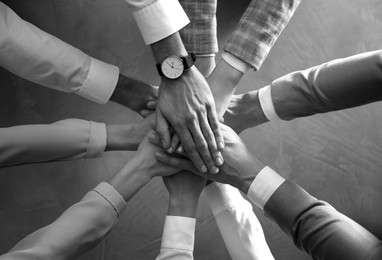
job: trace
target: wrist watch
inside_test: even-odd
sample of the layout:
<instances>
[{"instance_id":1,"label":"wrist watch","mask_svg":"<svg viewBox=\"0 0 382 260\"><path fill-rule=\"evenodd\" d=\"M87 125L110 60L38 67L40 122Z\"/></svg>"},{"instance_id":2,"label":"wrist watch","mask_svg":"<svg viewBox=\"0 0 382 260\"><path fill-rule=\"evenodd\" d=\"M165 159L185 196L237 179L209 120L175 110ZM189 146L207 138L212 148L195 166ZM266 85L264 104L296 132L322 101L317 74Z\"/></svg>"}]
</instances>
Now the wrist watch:
<instances>
[{"instance_id":1,"label":"wrist watch","mask_svg":"<svg viewBox=\"0 0 382 260\"><path fill-rule=\"evenodd\" d=\"M183 73L193 66L196 59L196 58L195 54L191 53L189 55L185 56L171 55L167 57L160 63L156 65L158 72L160 76L163 76L169 79L176 79L180 77Z\"/></svg>"}]
</instances>

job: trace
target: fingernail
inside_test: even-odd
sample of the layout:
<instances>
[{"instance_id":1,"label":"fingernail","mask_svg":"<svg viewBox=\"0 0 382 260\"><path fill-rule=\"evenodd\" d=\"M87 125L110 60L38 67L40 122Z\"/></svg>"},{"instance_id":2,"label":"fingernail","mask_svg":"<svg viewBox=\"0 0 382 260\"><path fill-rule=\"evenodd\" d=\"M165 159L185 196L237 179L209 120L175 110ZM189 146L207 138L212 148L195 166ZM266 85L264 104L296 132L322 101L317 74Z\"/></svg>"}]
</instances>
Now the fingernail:
<instances>
[{"instance_id":1,"label":"fingernail","mask_svg":"<svg viewBox=\"0 0 382 260\"><path fill-rule=\"evenodd\" d=\"M177 150L178 153L182 153L183 151L182 147L180 146Z\"/></svg>"},{"instance_id":2,"label":"fingernail","mask_svg":"<svg viewBox=\"0 0 382 260\"><path fill-rule=\"evenodd\" d=\"M218 148L220 149L224 149L224 143L221 141L219 141L218 144Z\"/></svg>"},{"instance_id":3,"label":"fingernail","mask_svg":"<svg viewBox=\"0 0 382 260\"><path fill-rule=\"evenodd\" d=\"M219 166L223 165L223 161L222 158L218 157L215 161L216 165Z\"/></svg>"},{"instance_id":4,"label":"fingernail","mask_svg":"<svg viewBox=\"0 0 382 260\"><path fill-rule=\"evenodd\" d=\"M151 134L150 132L148 137L150 138L148 139L155 139L156 136L155 135L152 131Z\"/></svg>"},{"instance_id":5,"label":"fingernail","mask_svg":"<svg viewBox=\"0 0 382 260\"><path fill-rule=\"evenodd\" d=\"M167 150L168 153L172 153L173 152L173 148L171 147L170 146Z\"/></svg>"},{"instance_id":6,"label":"fingernail","mask_svg":"<svg viewBox=\"0 0 382 260\"><path fill-rule=\"evenodd\" d=\"M217 174L219 172L219 168L215 166L212 166L211 169L211 173L213 174Z\"/></svg>"},{"instance_id":7,"label":"fingernail","mask_svg":"<svg viewBox=\"0 0 382 260\"><path fill-rule=\"evenodd\" d=\"M162 141L162 145L165 150L167 146L167 145L165 141L163 139Z\"/></svg>"},{"instance_id":8,"label":"fingernail","mask_svg":"<svg viewBox=\"0 0 382 260\"><path fill-rule=\"evenodd\" d=\"M207 168L204 164L201 168L201 172L204 173L208 172L207 171Z\"/></svg>"},{"instance_id":9,"label":"fingernail","mask_svg":"<svg viewBox=\"0 0 382 260\"><path fill-rule=\"evenodd\" d=\"M156 151L155 156L160 158L161 157L163 156L158 152L157 153Z\"/></svg>"}]
</instances>

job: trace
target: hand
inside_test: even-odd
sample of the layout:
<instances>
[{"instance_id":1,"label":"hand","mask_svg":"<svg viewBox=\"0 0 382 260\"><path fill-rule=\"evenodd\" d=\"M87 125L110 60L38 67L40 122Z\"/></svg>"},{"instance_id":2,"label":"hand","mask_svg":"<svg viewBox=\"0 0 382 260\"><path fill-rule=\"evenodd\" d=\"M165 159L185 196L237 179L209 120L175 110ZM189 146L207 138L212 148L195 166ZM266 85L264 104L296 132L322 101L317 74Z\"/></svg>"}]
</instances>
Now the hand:
<instances>
[{"instance_id":1,"label":"hand","mask_svg":"<svg viewBox=\"0 0 382 260\"><path fill-rule=\"evenodd\" d=\"M168 177L163 177L163 181L168 191L170 196L169 201L169 206L168 215L190 217L194 218L196 214L197 207L200 195L206 183L206 179L202 177L186 171L183 171Z\"/></svg>"},{"instance_id":2,"label":"hand","mask_svg":"<svg viewBox=\"0 0 382 260\"><path fill-rule=\"evenodd\" d=\"M197 58L194 64L195 66L203 76L203 77L207 78L212 72L214 69L216 65L215 60L215 56L200 56L196 55ZM180 154L183 150L182 146L180 144L180 140L177 134L175 133L176 134L172 135L170 147L166 150L170 153L177 151L179 151ZM168 128L166 125L166 129ZM155 125L154 128L155 130Z\"/></svg>"},{"instance_id":3,"label":"hand","mask_svg":"<svg viewBox=\"0 0 382 260\"><path fill-rule=\"evenodd\" d=\"M221 149L224 145L224 141L221 134L219 124L216 115L214 101L210 90L207 83L203 77L195 67L191 67L183 76L176 80L163 79L160 86L159 97L156 113L156 130L162 141L163 148L168 150L170 143L170 135L168 121L179 137L185 151L200 172L207 172L208 168L213 174L218 171L216 166L220 166L223 161L218 146Z\"/></svg>"},{"instance_id":4,"label":"hand","mask_svg":"<svg viewBox=\"0 0 382 260\"><path fill-rule=\"evenodd\" d=\"M146 117L154 112L156 107L156 103L158 98L158 87L150 85L145 83L125 76L120 74L116 88L110 99L116 102L129 108L138 113L143 117Z\"/></svg>"},{"instance_id":5,"label":"hand","mask_svg":"<svg viewBox=\"0 0 382 260\"><path fill-rule=\"evenodd\" d=\"M156 157L160 161L171 166L190 171L209 179L215 181L229 184L239 189L246 194L253 180L264 167L264 165L254 157L252 155L238 135L231 129L227 126L221 124L221 128L225 139L225 147L222 151L222 154L226 160L222 166L221 165L219 174L212 175L207 173L203 174L196 170L189 159L175 157L162 152L157 153Z\"/></svg>"},{"instance_id":6,"label":"hand","mask_svg":"<svg viewBox=\"0 0 382 260\"><path fill-rule=\"evenodd\" d=\"M156 159L155 154L163 149L160 147L150 143L147 136L146 136L141 143L137 151L134 155L120 171L109 180L109 182L124 198L126 202L133 197L135 193L154 177L159 176L166 177L179 172L179 169L163 164Z\"/></svg>"},{"instance_id":7,"label":"hand","mask_svg":"<svg viewBox=\"0 0 382 260\"><path fill-rule=\"evenodd\" d=\"M224 115L224 123L232 128L235 132L239 134L246 129L267 122L268 120L265 116L261 107L258 97L258 89L244 94L238 95L234 95L231 99L229 106Z\"/></svg>"}]
</instances>

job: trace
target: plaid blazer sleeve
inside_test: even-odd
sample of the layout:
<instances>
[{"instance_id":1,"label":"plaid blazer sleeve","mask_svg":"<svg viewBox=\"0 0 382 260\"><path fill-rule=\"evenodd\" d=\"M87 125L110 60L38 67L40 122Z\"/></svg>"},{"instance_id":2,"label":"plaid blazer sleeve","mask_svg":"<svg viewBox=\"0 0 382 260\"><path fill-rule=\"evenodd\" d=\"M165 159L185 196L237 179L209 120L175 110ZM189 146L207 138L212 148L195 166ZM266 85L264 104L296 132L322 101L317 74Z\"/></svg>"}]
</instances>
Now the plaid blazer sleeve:
<instances>
[{"instance_id":1,"label":"plaid blazer sleeve","mask_svg":"<svg viewBox=\"0 0 382 260\"><path fill-rule=\"evenodd\" d=\"M189 52L197 54L209 54L218 52L217 29L216 15L217 5L217 0L179 0L179 1L191 22L181 30L179 31L186 49Z\"/></svg>"},{"instance_id":2,"label":"plaid blazer sleeve","mask_svg":"<svg viewBox=\"0 0 382 260\"><path fill-rule=\"evenodd\" d=\"M298 6L301 0L252 0L250 4L241 18L234 32L230 37L228 41L224 46L224 50L230 53L249 64L256 70L258 70L273 45L291 18Z\"/></svg>"}]
</instances>

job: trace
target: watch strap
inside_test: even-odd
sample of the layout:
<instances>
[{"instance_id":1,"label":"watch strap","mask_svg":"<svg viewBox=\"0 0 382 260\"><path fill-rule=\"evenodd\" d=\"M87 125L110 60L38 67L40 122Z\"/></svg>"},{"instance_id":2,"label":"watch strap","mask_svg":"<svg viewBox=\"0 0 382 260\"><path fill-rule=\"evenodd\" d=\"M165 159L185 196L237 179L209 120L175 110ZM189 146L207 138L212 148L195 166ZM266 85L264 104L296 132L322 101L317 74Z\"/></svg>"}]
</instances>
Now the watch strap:
<instances>
[{"instance_id":1,"label":"watch strap","mask_svg":"<svg viewBox=\"0 0 382 260\"><path fill-rule=\"evenodd\" d=\"M183 60L184 67L184 71L186 71L191 67L193 66L195 61L196 61L196 57L194 53L190 53L186 56L180 58Z\"/></svg>"}]
</instances>

